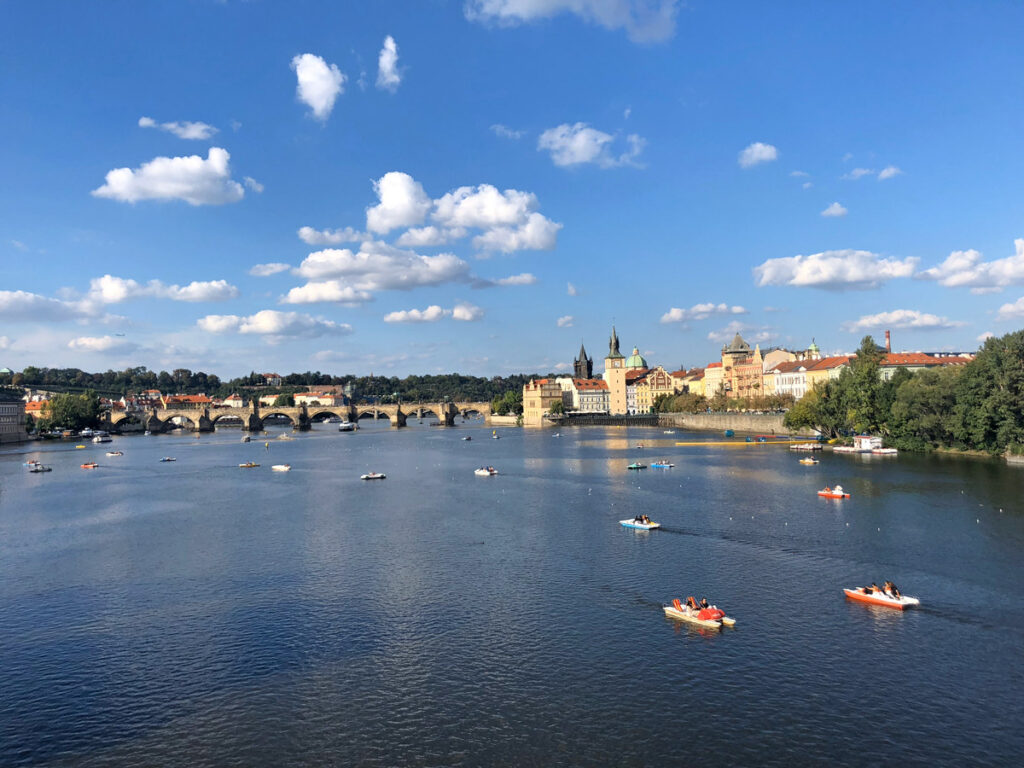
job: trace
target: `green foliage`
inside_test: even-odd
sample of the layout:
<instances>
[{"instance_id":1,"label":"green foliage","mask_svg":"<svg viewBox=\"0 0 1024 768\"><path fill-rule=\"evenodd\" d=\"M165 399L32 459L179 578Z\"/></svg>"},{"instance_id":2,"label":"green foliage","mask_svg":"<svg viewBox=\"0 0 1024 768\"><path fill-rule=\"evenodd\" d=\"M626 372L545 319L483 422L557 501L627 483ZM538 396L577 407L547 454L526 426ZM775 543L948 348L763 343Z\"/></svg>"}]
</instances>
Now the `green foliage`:
<instances>
[{"instance_id":1,"label":"green foliage","mask_svg":"<svg viewBox=\"0 0 1024 768\"><path fill-rule=\"evenodd\" d=\"M961 372L955 369L931 369L902 377L894 393L887 421L887 430L892 447L910 450L928 450L954 444L954 432L955 387Z\"/></svg>"},{"instance_id":2,"label":"green foliage","mask_svg":"<svg viewBox=\"0 0 1024 768\"><path fill-rule=\"evenodd\" d=\"M953 431L957 440L967 447L997 453L1003 452L1012 443L1024 443L1024 331L1019 331L1000 338L989 338L975 360L966 367L956 386Z\"/></svg>"},{"instance_id":3,"label":"green foliage","mask_svg":"<svg viewBox=\"0 0 1024 768\"><path fill-rule=\"evenodd\" d=\"M557 400L552 402L550 407L549 412L554 415L562 415L565 411L563 402L561 400Z\"/></svg>"},{"instance_id":4,"label":"green foliage","mask_svg":"<svg viewBox=\"0 0 1024 768\"><path fill-rule=\"evenodd\" d=\"M282 394L277 396L274 402L275 406L291 407L295 405L294 395L290 394Z\"/></svg>"},{"instance_id":5,"label":"green foliage","mask_svg":"<svg viewBox=\"0 0 1024 768\"><path fill-rule=\"evenodd\" d=\"M491 402L492 413L499 415L519 415L523 414L522 388L507 391L501 395L494 398Z\"/></svg>"},{"instance_id":6,"label":"green foliage","mask_svg":"<svg viewBox=\"0 0 1024 768\"><path fill-rule=\"evenodd\" d=\"M100 407L98 395L91 391L81 394L57 394L50 399L44 416L38 420L37 426L40 431L45 431L57 429L64 430L80 430L85 428L98 426L100 421Z\"/></svg>"}]
</instances>

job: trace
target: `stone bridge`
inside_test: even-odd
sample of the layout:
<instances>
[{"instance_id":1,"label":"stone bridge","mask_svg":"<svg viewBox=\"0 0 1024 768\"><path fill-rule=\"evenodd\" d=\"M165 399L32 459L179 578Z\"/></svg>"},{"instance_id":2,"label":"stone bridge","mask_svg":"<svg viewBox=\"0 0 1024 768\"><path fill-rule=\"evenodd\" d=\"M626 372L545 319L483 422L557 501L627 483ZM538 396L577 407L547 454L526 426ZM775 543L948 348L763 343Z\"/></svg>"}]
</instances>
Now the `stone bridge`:
<instances>
[{"instance_id":1,"label":"stone bridge","mask_svg":"<svg viewBox=\"0 0 1024 768\"><path fill-rule=\"evenodd\" d=\"M141 422L146 429L155 433L167 431L179 425L191 431L210 432L215 430L217 422L224 419L242 422L242 430L258 432L264 430L264 420L273 416L285 417L295 429L308 430L314 421L322 417L336 416L344 420L355 422L363 418L388 418L392 427L405 427L409 418L431 418L444 426L453 426L457 416L467 417L474 414L482 415L488 424L491 416L490 402L409 403L394 405L367 404L342 406L260 406L254 401L244 408L211 408L207 407L162 409L153 409L146 413L129 414L123 413L108 414L105 425L106 430L116 431L119 424L132 420Z\"/></svg>"}]
</instances>

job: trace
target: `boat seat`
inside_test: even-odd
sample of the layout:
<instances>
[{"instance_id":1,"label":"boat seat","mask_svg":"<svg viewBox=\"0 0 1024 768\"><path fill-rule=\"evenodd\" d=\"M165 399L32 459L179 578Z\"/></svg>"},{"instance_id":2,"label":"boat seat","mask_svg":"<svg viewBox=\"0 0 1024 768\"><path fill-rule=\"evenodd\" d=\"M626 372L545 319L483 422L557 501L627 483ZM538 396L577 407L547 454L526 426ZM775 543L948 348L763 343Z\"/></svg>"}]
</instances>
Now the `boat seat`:
<instances>
[{"instance_id":1,"label":"boat seat","mask_svg":"<svg viewBox=\"0 0 1024 768\"><path fill-rule=\"evenodd\" d=\"M679 599L677 598L673 600L673 605L676 610L680 612L683 612L683 607Z\"/></svg>"}]
</instances>

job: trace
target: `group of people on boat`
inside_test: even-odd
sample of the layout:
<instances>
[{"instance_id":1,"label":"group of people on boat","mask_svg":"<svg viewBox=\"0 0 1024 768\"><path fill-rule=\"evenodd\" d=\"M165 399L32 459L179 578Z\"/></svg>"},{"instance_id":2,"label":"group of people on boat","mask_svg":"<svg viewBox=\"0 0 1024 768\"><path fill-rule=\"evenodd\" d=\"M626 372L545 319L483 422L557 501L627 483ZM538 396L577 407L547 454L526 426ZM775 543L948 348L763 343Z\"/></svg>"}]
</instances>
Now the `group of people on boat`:
<instances>
[{"instance_id":1,"label":"group of people on boat","mask_svg":"<svg viewBox=\"0 0 1024 768\"><path fill-rule=\"evenodd\" d=\"M686 601L686 606L692 611L697 611L708 608L710 607L706 597L702 597L700 601L696 601L693 596L689 596Z\"/></svg>"},{"instance_id":2,"label":"group of people on boat","mask_svg":"<svg viewBox=\"0 0 1024 768\"><path fill-rule=\"evenodd\" d=\"M650 519L646 514L641 514L634 517L633 522L639 524L650 525L652 521Z\"/></svg>"},{"instance_id":3,"label":"group of people on boat","mask_svg":"<svg viewBox=\"0 0 1024 768\"><path fill-rule=\"evenodd\" d=\"M898 599L902 596L900 591L893 581L887 580L880 589L876 583L872 583L870 587L864 588L864 591L869 594L881 594L894 599Z\"/></svg>"}]
</instances>

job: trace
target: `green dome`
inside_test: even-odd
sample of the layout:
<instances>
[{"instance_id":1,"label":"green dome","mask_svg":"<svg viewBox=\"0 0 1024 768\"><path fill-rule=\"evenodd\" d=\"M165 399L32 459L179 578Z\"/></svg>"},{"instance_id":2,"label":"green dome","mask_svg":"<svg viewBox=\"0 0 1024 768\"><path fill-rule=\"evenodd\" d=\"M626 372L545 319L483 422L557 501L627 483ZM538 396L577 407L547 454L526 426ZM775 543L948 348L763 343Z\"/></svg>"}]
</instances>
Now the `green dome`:
<instances>
[{"instance_id":1,"label":"green dome","mask_svg":"<svg viewBox=\"0 0 1024 768\"><path fill-rule=\"evenodd\" d=\"M645 369L648 367L647 362L639 353L638 347L634 347L631 355L626 359L625 366L626 368Z\"/></svg>"}]
</instances>

